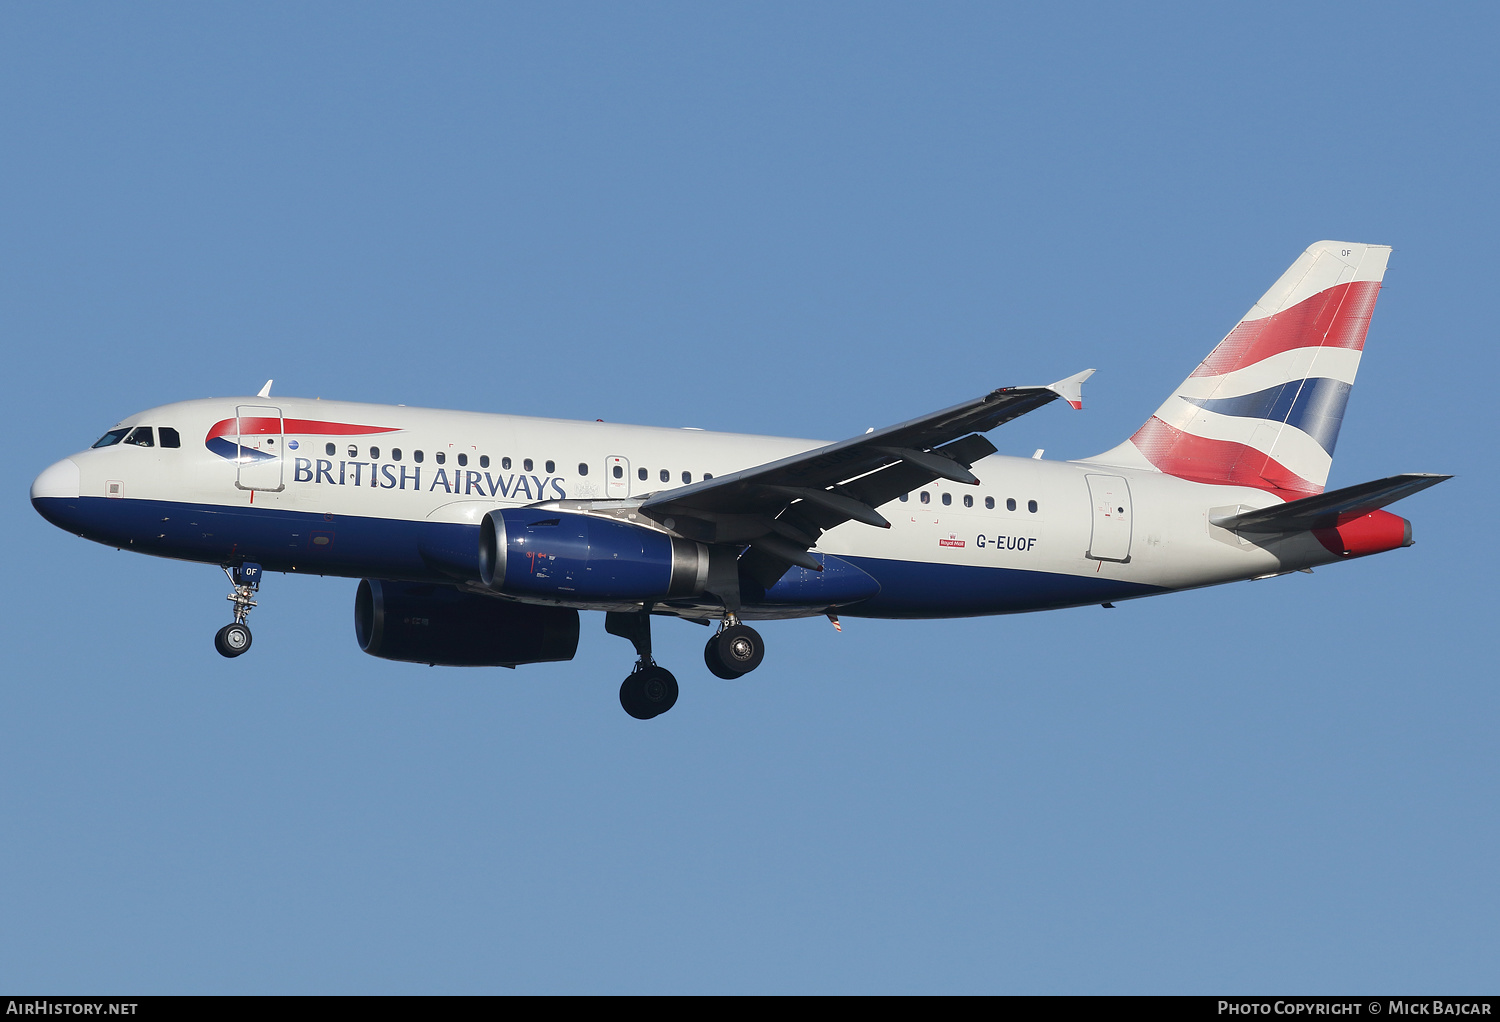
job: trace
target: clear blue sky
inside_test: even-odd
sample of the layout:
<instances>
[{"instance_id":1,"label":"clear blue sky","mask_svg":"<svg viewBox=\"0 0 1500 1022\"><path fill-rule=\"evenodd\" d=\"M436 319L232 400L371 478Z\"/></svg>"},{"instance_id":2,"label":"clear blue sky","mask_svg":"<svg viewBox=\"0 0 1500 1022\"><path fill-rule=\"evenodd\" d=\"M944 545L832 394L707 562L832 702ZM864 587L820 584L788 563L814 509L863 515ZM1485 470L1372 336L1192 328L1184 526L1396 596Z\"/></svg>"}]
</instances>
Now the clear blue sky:
<instances>
[{"instance_id":1,"label":"clear blue sky","mask_svg":"<svg viewBox=\"0 0 1500 1022\"><path fill-rule=\"evenodd\" d=\"M1493 5L181 5L73 3L0 7L0 329L7 379L0 697L0 989L46 992L1494 992L1500 979L1500 765L1489 510L1495 508L1497 29ZM577 660L510 671L413 668L364 656L353 641L353 580L269 577L249 657L225 662L210 643L229 611L218 569L124 554L68 536L37 517L25 497L31 477L133 411L179 399L253 392L270 376L282 394L839 438L1011 384L1044 382L1095 366L1082 414L1054 405L991 434L1003 452L1086 457L1129 434L1307 244L1326 237L1395 245L1330 485L1416 470L1460 476L1401 505L1419 540L1412 549L1289 577L1100 608L946 623L770 623L765 666L737 684L707 676L697 627L658 625L658 655L683 681L677 709L643 726L616 705L631 649L589 616Z\"/></svg>"}]
</instances>

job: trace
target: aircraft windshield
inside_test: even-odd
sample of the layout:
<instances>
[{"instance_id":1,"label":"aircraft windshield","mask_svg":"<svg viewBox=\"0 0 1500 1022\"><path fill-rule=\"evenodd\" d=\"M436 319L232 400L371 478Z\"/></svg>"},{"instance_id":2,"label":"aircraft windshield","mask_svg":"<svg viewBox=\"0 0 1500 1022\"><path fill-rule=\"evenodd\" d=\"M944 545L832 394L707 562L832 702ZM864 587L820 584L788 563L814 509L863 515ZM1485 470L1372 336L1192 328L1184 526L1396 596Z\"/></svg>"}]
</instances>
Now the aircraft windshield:
<instances>
[{"instance_id":1,"label":"aircraft windshield","mask_svg":"<svg viewBox=\"0 0 1500 1022\"><path fill-rule=\"evenodd\" d=\"M99 448L111 446L119 443L131 429L127 428L114 429L108 432L92 445L93 448Z\"/></svg>"}]
</instances>

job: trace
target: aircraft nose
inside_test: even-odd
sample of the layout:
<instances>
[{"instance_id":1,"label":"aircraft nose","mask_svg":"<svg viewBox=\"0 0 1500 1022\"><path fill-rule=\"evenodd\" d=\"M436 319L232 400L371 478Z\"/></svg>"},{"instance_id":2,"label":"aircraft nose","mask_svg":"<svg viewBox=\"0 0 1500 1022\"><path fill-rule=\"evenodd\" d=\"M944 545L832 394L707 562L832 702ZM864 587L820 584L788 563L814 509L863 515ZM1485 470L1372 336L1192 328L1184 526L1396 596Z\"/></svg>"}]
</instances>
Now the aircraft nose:
<instances>
[{"instance_id":1,"label":"aircraft nose","mask_svg":"<svg viewBox=\"0 0 1500 1022\"><path fill-rule=\"evenodd\" d=\"M80 472L77 464L70 459L64 459L48 467L36 477L31 486L30 495L33 502L40 499L55 498L78 499L80 492Z\"/></svg>"}]
</instances>

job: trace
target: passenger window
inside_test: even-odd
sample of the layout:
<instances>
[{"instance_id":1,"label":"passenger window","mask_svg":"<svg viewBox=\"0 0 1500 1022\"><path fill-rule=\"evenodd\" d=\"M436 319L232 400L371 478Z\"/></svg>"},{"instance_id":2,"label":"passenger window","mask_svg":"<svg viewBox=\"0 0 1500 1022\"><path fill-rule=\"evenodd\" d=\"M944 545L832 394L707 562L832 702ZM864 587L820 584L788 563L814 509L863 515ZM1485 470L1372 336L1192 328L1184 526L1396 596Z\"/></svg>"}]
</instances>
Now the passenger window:
<instances>
[{"instance_id":1,"label":"passenger window","mask_svg":"<svg viewBox=\"0 0 1500 1022\"><path fill-rule=\"evenodd\" d=\"M351 444L348 448L347 454L349 459L357 458L358 454L357 447Z\"/></svg>"},{"instance_id":2,"label":"passenger window","mask_svg":"<svg viewBox=\"0 0 1500 1022\"><path fill-rule=\"evenodd\" d=\"M551 460L545 461L544 469L547 474L551 474L555 472L555 462Z\"/></svg>"},{"instance_id":3,"label":"passenger window","mask_svg":"<svg viewBox=\"0 0 1500 1022\"><path fill-rule=\"evenodd\" d=\"M579 463L578 468L578 474L585 477L588 473L588 465L585 463Z\"/></svg>"},{"instance_id":4,"label":"passenger window","mask_svg":"<svg viewBox=\"0 0 1500 1022\"><path fill-rule=\"evenodd\" d=\"M902 502L908 502L908 494L904 494L899 495L898 499Z\"/></svg>"},{"instance_id":5,"label":"passenger window","mask_svg":"<svg viewBox=\"0 0 1500 1022\"><path fill-rule=\"evenodd\" d=\"M987 496L985 499L985 505L986 509L994 509L995 503L993 496Z\"/></svg>"},{"instance_id":6,"label":"passenger window","mask_svg":"<svg viewBox=\"0 0 1500 1022\"><path fill-rule=\"evenodd\" d=\"M488 455L482 455L480 458L480 467L486 469L490 467L490 459Z\"/></svg>"},{"instance_id":7,"label":"passenger window","mask_svg":"<svg viewBox=\"0 0 1500 1022\"><path fill-rule=\"evenodd\" d=\"M617 479L623 478L623 468L619 465L614 465L612 472L613 476Z\"/></svg>"},{"instance_id":8,"label":"passenger window","mask_svg":"<svg viewBox=\"0 0 1500 1022\"><path fill-rule=\"evenodd\" d=\"M369 456L372 461L380 459L380 449L377 447L371 447L369 450Z\"/></svg>"},{"instance_id":9,"label":"passenger window","mask_svg":"<svg viewBox=\"0 0 1500 1022\"><path fill-rule=\"evenodd\" d=\"M440 465L444 464L446 460L446 456L445 452L438 451L440 452L435 452L435 462Z\"/></svg>"},{"instance_id":10,"label":"passenger window","mask_svg":"<svg viewBox=\"0 0 1500 1022\"><path fill-rule=\"evenodd\" d=\"M178 432L175 428L167 427L158 427L158 437L161 447L166 448L180 448L180 437Z\"/></svg>"},{"instance_id":11,"label":"passenger window","mask_svg":"<svg viewBox=\"0 0 1500 1022\"><path fill-rule=\"evenodd\" d=\"M466 467L468 463L468 457L466 453L460 453L457 457L458 466Z\"/></svg>"},{"instance_id":12,"label":"passenger window","mask_svg":"<svg viewBox=\"0 0 1500 1022\"><path fill-rule=\"evenodd\" d=\"M920 502L924 504L930 503L930 494L926 491L922 491L920 494Z\"/></svg>"},{"instance_id":13,"label":"passenger window","mask_svg":"<svg viewBox=\"0 0 1500 1022\"><path fill-rule=\"evenodd\" d=\"M128 427L109 431L91 446L94 448L101 448L111 446L120 443L121 441L129 431Z\"/></svg>"},{"instance_id":14,"label":"passenger window","mask_svg":"<svg viewBox=\"0 0 1500 1022\"><path fill-rule=\"evenodd\" d=\"M648 479L648 471L643 467L638 469L638 480L644 481Z\"/></svg>"},{"instance_id":15,"label":"passenger window","mask_svg":"<svg viewBox=\"0 0 1500 1022\"><path fill-rule=\"evenodd\" d=\"M691 482L691 472L684 471L681 476L683 484L687 484Z\"/></svg>"},{"instance_id":16,"label":"passenger window","mask_svg":"<svg viewBox=\"0 0 1500 1022\"><path fill-rule=\"evenodd\" d=\"M529 472L533 470L533 460L529 458L523 460L523 470Z\"/></svg>"},{"instance_id":17,"label":"passenger window","mask_svg":"<svg viewBox=\"0 0 1500 1022\"><path fill-rule=\"evenodd\" d=\"M973 499L972 495L964 495L963 502L965 507L973 507Z\"/></svg>"},{"instance_id":18,"label":"passenger window","mask_svg":"<svg viewBox=\"0 0 1500 1022\"><path fill-rule=\"evenodd\" d=\"M152 428L143 426L134 428L124 442L128 444L145 447L154 447L154 441Z\"/></svg>"},{"instance_id":19,"label":"passenger window","mask_svg":"<svg viewBox=\"0 0 1500 1022\"><path fill-rule=\"evenodd\" d=\"M1015 498L1008 498L1006 501L1006 509L1009 511L1015 511L1017 508L1017 504Z\"/></svg>"},{"instance_id":20,"label":"passenger window","mask_svg":"<svg viewBox=\"0 0 1500 1022\"><path fill-rule=\"evenodd\" d=\"M399 449L392 449L391 454L392 460L398 462L402 460L402 451Z\"/></svg>"},{"instance_id":21,"label":"passenger window","mask_svg":"<svg viewBox=\"0 0 1500 1022\"><path fill-rule=\"evenodd\" d=\"M942 503L946 506L951 505L952 501L952 494L945 492L941 496Z\"/></svg>"},{"instance_id":22,"label":"passenger window","mask_svg":"<svg viewBox=\"0 0 1500 1022\"><path fill-rule=\"evenodd\" d=\"M413 460L420 465L424 460L424 452L420 450L413 451Z\"/></svg>"},{"instance_id":23,"label":"passenger window","mask_svg":"<svg viewBox=\"0 0 1500 1022\"><path fill-rule=\"evenodd\" d=\"M703 480L706 481L713 479L713 475L710 473L705 473L703 476Z\"/></svg>"},{"instance_id":24,"label":"passenger window","mask_svg":"<svg viewBox=\"0 0 1500 1022\"><path fill-rule=\"evenodd\" d=\"M325 454L330 457L334 456L336 453L336 445L331 442L325 444Z\"/></svg>"},{"instance_id":25,"label":"passenger window","mask_svg":"<svg viewBox=\"0 0 1500 1022\"><path fill-rule=\"evenodd\" d=\"M1028 511L1035 514L1038 510L1038 504L1036 500L1028 500Z\"/></svg>"},{"instance_id":26,"label":"passenger window","mask_svg":"<svg viewBox=\"0 0 1500 1022\"><path fill-rule=\"evenodd\" d=\"M509 470L512 466L512 460L508 457L503 457L502 459L501 466L503 470Z\"/></svg>"},{"instance_id":27,"label":"passenger window","mask_svg":"<svg viewBox=\"0 0 1500 1022\"><path fill-rule=\"evenodd\" d=\"M669 470L665 469L661 469L659 473L660 482L669 482L670 478Z\"/></svg>"}]
</instances>

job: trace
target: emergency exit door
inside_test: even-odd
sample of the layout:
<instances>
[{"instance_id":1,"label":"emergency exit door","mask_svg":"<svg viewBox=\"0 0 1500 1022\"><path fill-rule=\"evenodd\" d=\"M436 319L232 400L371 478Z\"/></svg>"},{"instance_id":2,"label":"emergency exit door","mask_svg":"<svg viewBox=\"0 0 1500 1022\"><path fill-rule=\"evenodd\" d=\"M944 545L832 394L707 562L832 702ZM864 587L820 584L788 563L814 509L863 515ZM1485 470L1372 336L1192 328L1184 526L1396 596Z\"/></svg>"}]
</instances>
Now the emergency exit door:
<instances>
[{"instance_id":1,"label":"emergency exit door","mask_svg":"<svg viewBox=\"0 0 1500 1022\"><path fill-rule=\"evenodd\" d=\"M625 498L630 496L630 466L628 460L622 457L612 456L606 458L605 470L606 486L606 496L610 498Z\"/></svg>"},{"instance_id":2,"label":"emergency exit door","mask_svg":"<svg viewBox=\"0 0 1500 1022\"><path fill-rule=\"evenodd\" d=\"M281 411L278 407L247 405L237 407L236 436L237 452L237 468L236 487L245 490L281 491L284 487L284 425Z\"/></svg>"},{"instance_id":3,"label":"emergency exit door","mask_svg":"<svg viewBox=\"0 0 1500 1022\"><path fill-rule=\"evenodd\" d=\"M1086 476L1092 505L1092 531L1088 557L1102 561L1125 562L1129 561L1132 532L1132 507L1128 484L1123 477L1091 474Z\"/></svg>"}]
</instances>

